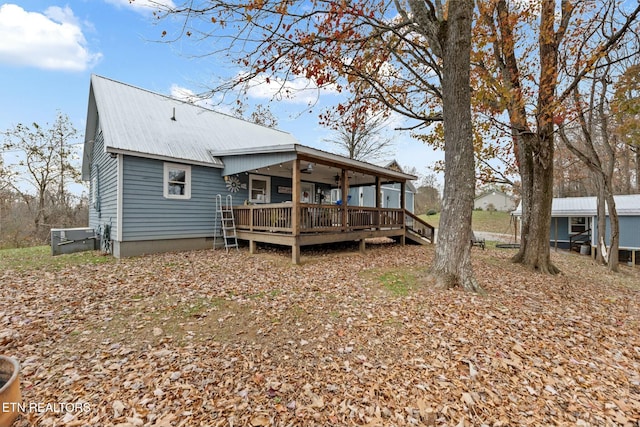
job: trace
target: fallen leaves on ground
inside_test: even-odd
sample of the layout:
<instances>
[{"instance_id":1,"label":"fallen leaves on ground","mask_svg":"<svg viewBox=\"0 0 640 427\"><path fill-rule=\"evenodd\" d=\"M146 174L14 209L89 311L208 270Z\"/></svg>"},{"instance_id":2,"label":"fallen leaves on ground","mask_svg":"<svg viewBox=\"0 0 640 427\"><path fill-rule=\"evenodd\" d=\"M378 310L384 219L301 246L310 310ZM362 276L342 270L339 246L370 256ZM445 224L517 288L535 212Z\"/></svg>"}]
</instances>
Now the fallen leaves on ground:
<instances>
[{"instance_id":1,"label":"fallen leaves on ground","mask_svg":"<svg viewBox=\"0 0 640 427\"><path fill-rule=\"evenodd\" d=\"M613 275L584 256L553 253L553 260L564 272L554 277L533 273L509 262L509 250L473 251L475 272L487 296L434 288L423 272L432 259L433 248L373 244L364 256L350 249L303 251L303 265L290 265L288 251L271 249L252 256L246 251L201 251L148 256L95 265L77 265L55 270L6 271L0 275L0 353L18 358L22 365L22 388L24 403L70 403L87 410L29 410L20 416L15 426L203 426L342 425L387 426L637 425L640 420L640 283L636 269ZM418 278L401 292L393 292L380 280L391 271Z\"/></svg>"}]
</instances>

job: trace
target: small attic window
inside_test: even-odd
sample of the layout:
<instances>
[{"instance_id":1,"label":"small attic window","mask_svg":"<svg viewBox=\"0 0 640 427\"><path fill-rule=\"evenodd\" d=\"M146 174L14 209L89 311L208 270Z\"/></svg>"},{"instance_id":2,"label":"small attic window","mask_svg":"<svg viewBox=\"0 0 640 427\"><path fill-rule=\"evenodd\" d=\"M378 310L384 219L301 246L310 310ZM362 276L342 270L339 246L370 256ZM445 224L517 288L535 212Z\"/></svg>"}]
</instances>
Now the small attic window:
<instances>
[{"instance_id":1,"label":"small attic window","mask_svg":"<svg viewBox=\"0 0 640 427\"><path fill-rule=\"evenodd\" d=\"M164 163L164 197L170 199L191 199L191 166L168 163Z\"/></svg>"}]
</instances>

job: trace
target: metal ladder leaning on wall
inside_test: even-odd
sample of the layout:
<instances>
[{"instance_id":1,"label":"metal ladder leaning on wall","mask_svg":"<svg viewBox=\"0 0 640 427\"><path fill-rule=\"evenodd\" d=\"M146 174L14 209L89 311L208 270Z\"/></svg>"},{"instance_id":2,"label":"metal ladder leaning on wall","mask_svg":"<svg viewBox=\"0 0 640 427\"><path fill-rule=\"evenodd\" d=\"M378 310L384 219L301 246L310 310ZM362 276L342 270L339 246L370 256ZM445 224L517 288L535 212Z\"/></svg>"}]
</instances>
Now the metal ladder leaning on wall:
<instances>
[{"instance_id":1,"label":"metal ladder leaning on wall","mask_svg":"<svg viewBox=\"0 0 640 427\"><path fill-rule=\"evenodd\" d=\"M215 223L216 225L220 224L224 246L227 251L231 248L235 247L238 251L238 246L233 206L232 195L227 195L223 204L222 196L219 193L216 197L216 216ZM214 231L214 250L216 247L216 239L219 234Z\"/></svg>"}]
</instances>

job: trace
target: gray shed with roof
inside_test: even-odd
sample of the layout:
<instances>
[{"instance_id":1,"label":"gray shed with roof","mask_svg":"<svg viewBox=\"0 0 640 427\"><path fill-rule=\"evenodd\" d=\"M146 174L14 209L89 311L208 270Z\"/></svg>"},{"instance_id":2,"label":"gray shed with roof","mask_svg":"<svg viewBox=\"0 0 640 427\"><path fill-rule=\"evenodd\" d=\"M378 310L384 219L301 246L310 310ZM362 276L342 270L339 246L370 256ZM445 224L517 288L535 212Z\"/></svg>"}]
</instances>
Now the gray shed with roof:
<instances>
[{"instance_id":1,"label":"gray shed with roof","mask_svg":"<svg viewBox=\"0 0 640 427\"><path fill-rule=\"evenodd\" d=\"M597 248L598 236L597 197L569 197L567 198L554 198L552 202L552 211L550 244L555 247L569 249L574 243L579 244L585 242L593 248ZM631 195L616 195L614 198L619 219L620 237L619 249L633 253L640 250L640 193ZM608 211L605 234L605 238L608 242L610 229ZM522 215L521 204L512 214L518 217Z\"/></svg>"}]
</instances>

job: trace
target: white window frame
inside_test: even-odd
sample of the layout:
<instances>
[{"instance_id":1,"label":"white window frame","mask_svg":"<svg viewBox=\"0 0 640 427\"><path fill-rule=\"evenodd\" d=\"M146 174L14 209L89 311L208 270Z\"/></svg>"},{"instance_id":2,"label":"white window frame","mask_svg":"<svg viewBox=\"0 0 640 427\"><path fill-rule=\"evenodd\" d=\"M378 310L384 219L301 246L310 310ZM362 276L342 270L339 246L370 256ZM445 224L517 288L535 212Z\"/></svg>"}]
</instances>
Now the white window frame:
<instances>
[{"instance_id":1,"label":"white window frame","mask_svg":"<svg viewBox=\"0 0 640 427\"><path fill-rule=\"evenodd\" d=\"M164 197L168 199L178 199L185 200L191 198L191 166L187 165L170 163L165 162L164 165L163 192ZM171 169L184 170L185 172L185 183L184 181L185 189L184 194L170 194L169 189L169 173Z\"/></svg>"},{"instance_id":2,"label":"white window frame","mask_svg":"<svg viewBox=\"0 0 640 427\"><path fill-rule=\"evenodd\" d=\"M250 174L249 177L249 198L250 202L255 203L270 203L271 181L271 177L269 176ZM253 184L254 180L257 181L264 181L266 184L266 194L263 194L262 198L257 197L253 199Z\"/></svg>"},{"instance_id":3,"label":"white window frame","mask_svg":"<svg viewBox=\"0 0 640 427\"><path fill-rule=\"evenodd\" d=\"M569 234L578 234L583 232L589 229L589 217L585 217L579 216L581 217L569 217ZM585 220L584 224L573 224L573 219L577 219L580 218ZM581 229L576 231L572 228L575 226L580 228Z\"/></svg>"}]
</instances>

